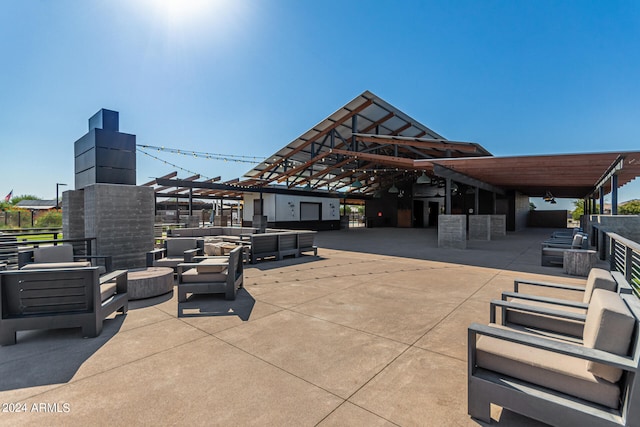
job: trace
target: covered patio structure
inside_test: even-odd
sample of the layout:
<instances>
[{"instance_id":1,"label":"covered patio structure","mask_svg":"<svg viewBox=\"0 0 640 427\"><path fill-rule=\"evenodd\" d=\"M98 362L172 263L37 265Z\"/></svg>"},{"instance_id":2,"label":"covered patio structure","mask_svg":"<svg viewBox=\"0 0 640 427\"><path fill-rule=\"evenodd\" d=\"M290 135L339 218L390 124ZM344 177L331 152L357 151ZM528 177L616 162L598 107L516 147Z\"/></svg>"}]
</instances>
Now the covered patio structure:
<instances>
[{"instance_id":1,"label":"covered patio structure","mask_svg":"<svg viewBox=\"0 0 640 427\"><path fill-rule=\"evenodd\" d=\"M507 231L526 228L529 209L529 197L585 199L586 213L596 213L596 200L602 210L604 195L611 192L615 215L618 189L640 175L640 152L615 152L497 157L478 143L449 140L370 92L365 91L303 134L251 169L244 178L220 183L215 180L199 181L193 177L181 180L164 177L153 181L162 190L175 187L169 194L176 197L243 198L243 221L249 225L255 217L266 216L271 227L334 229L339 225L339 211L335 206L356 200L364 204L369 227L427 227L437 225L439 214L477 215L496 214L505 215Z\"/></svg>"}]
</instances>

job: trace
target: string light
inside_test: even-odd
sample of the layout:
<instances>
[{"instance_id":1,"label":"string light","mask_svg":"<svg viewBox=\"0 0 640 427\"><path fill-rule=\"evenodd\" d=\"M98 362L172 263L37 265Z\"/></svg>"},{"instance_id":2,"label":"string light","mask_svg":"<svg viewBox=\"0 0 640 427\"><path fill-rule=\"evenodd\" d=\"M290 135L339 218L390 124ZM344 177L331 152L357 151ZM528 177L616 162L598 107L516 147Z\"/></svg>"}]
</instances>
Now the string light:
<instances>
[{"instance_id":1,"label":"string light","mask_svg":"<svg viewBox=\"0 0 640 427\"><path fill-rule=\"evenodd\" d=\"M162 162L167 165L171 166L184 172L188 173L192 175L200 175L197 173L169 162L146 152L140 148L137 148L137 152L138 151L154 159ZM202 175L201 176L201 177L207 180L212 178Z\"/></svg>"},{"instance_id":2,"label":"string light","mask_svg":"<svg viewBox=\"0 0 640 427\"><path fill-rule=\"evenodd\" d=\"M212 160L233 161L231 162L256 164L264 161L265 157L249 156L228 154L212 153L193 151L187 151L180 149L170 148L162 146L155 146L143 144L137 144L138 149L152 149L161 152L166 152L185 156L190 155L196 158L202 158Z\"/></svg>"}]
</instances>

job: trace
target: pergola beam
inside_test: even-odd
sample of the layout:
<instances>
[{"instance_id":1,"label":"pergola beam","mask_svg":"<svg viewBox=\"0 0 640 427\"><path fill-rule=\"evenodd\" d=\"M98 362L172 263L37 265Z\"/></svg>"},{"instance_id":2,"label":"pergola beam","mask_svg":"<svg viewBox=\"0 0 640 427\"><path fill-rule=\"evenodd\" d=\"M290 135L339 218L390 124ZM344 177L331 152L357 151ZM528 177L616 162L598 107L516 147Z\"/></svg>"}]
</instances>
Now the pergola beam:
<instances>
[{"instance_id":1,"label":"pergola beam","mask_svg":"<svg viewBox=\"0 0 640 427\"><path fill-rule=\"evenodd\" d=\"M373 99L368 99L359 106L352 110L328 127L303 143L286 154L279 160L271 164L261 171L261 174L279 166L282 162L287 160L290 157L307 147L307 146L321 138L342 124L349 119L365 109L373 103Z\"/></svg>"},{"instance_id":2,"label":"pergola beam","mask_svg":"<svg viewBox=\"0 0 640 427\"><path fill-rule=\"evenodd\" d=\"M435 175L446 179L450 179L457 182L475 187L498 194L504 195L505 191L502 189L469 176L456 171L437 164L435 164L433 168Z\"/></svg>"}]
</instances>

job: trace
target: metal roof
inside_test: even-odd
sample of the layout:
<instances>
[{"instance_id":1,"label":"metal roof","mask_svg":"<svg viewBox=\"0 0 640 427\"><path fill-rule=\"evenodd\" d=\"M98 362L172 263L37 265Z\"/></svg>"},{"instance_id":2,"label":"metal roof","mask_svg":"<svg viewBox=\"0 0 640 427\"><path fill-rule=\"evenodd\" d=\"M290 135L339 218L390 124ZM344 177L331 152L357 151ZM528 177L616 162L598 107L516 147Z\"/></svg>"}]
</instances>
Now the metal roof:
<instances>
[{"instance_id":1,"label":"metal roof","mask_svg":"<svg viewBox=\"0 0 640 427\"><path fill-rule=\"evenodd\" d=\"M487 156L491 154L479 144L464 142L449 141L439 134L368 91L366 91L256 166L245 175L247 184L264 186L274 183L285 183L289 188L298 187L331 191L347 191L353 194L365 194L379 187L381 182L376 177L379 172L389 172L389 168L403 169L414 159L425 159L449 157ZM345 188L356 183L355 187Z\"/></svg>"},{"instance_id":2,"label":"metal roof","mask_svg":"<svg viewBox=\"0 0 640 427\"><path fill-rule=\"evenodd\" d=\"M177 176L175 172L146 184L154 186L158 197L188 197L188 191L196 198L240 198L244 192L269 191L305 195L315 194L330 197L353 198L366 198L387 189L396 181L416 179L424 172L431 177L446 177L491 191L502 193L506 190L516 190L533 197L546 195L550 192L557 198L582 198L596 194L601 188L604 194L611 191L609 180L613 174L617 175L619 188L640 175L640 152L625 152L495 157L478 143L450 141L370 92L365 91L246 173L245 180L237 179L217 184L218 178L201 182L198 175L181 180L169 180Z\"/></svg>"}]
</instances>

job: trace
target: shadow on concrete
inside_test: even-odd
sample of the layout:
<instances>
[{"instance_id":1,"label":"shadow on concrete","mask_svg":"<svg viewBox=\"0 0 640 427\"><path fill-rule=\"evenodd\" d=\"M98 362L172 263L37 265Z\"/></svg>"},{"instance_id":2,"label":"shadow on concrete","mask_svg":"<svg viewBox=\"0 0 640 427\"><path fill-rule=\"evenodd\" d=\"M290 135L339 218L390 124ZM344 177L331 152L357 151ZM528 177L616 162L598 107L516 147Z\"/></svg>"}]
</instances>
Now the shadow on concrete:
<instances>
[{"instance_id":1,"label":"shadow on concrete","mask_svg":"<svg viewBox=\"0 0 640 427\"><path fill-rule=\"evenodd\" d=\"M229 301L224 299L224 294L193 294L187 298L187 302L178 302L178 318L195 317L220 316L237 316L244 321L248 321L255 304L255 299L242 287L237 293L235 300Z\"/></svg>"},{"instance_id":2,"label":"shadow on concrete","mask_svg":"<svg viewBox=\"0 0 640 427\"><path fill-rule=\"evenodd\" d=\"M129 300L129 310L134 310L153 306L162 303L169 301L173 298L174 291L173 290L169 292L162 295L157 296L148 298L133 300Z\"/></svg>"},{"instance_id":3,"label":"shadow on concrete","mask_svg":"<svg viewBox=\"0 0 640 427\"><path fill-rule=\"evenodd\" d=\"M39 386L66 383L72 379L80 367L95 353L113 337L118 333L127 315L118 314L113 318L107 318L103 323L103 329L100 335L94 338L83 338L81 328L74 328L26 331L19 331L17 335L17 344L9 346L0 346L0 391L29 388Z\"/></svg>"},{"instance_id":4,"label":"shadow on concrete","mask_svg":"<svg viewBox=\"0 0 640 427\"><path fill-rule=\"evenodd\" d=\"M442 262L539 274L561 276L565 275L562 267L544 267L540 265L541 257L541 243L555 230L538 228L530 228L516 232L510 232L505 236L489 241L476 241L468 240L466 249L439 248L437 230L433 228L367 228L344 231L327 231L319 232L316 237L316 244L319 248L319 253L323 249L329 249Z\"/></svg>"},{"instance_id":5,"label":"shadow on concrete","mask_svg":"<svg viewBox=\"0 0 640 427\"><path fill-rule=\"evenodd\" d=\"M255 264L246 264L246 267L250 267L259 270L263 271L267 271L287 266L304 264L318 261L324 259L322 256L304 255L298 257L286 257L281 260L270 260L260 261Z\"/></svg>"}]
</instances>

